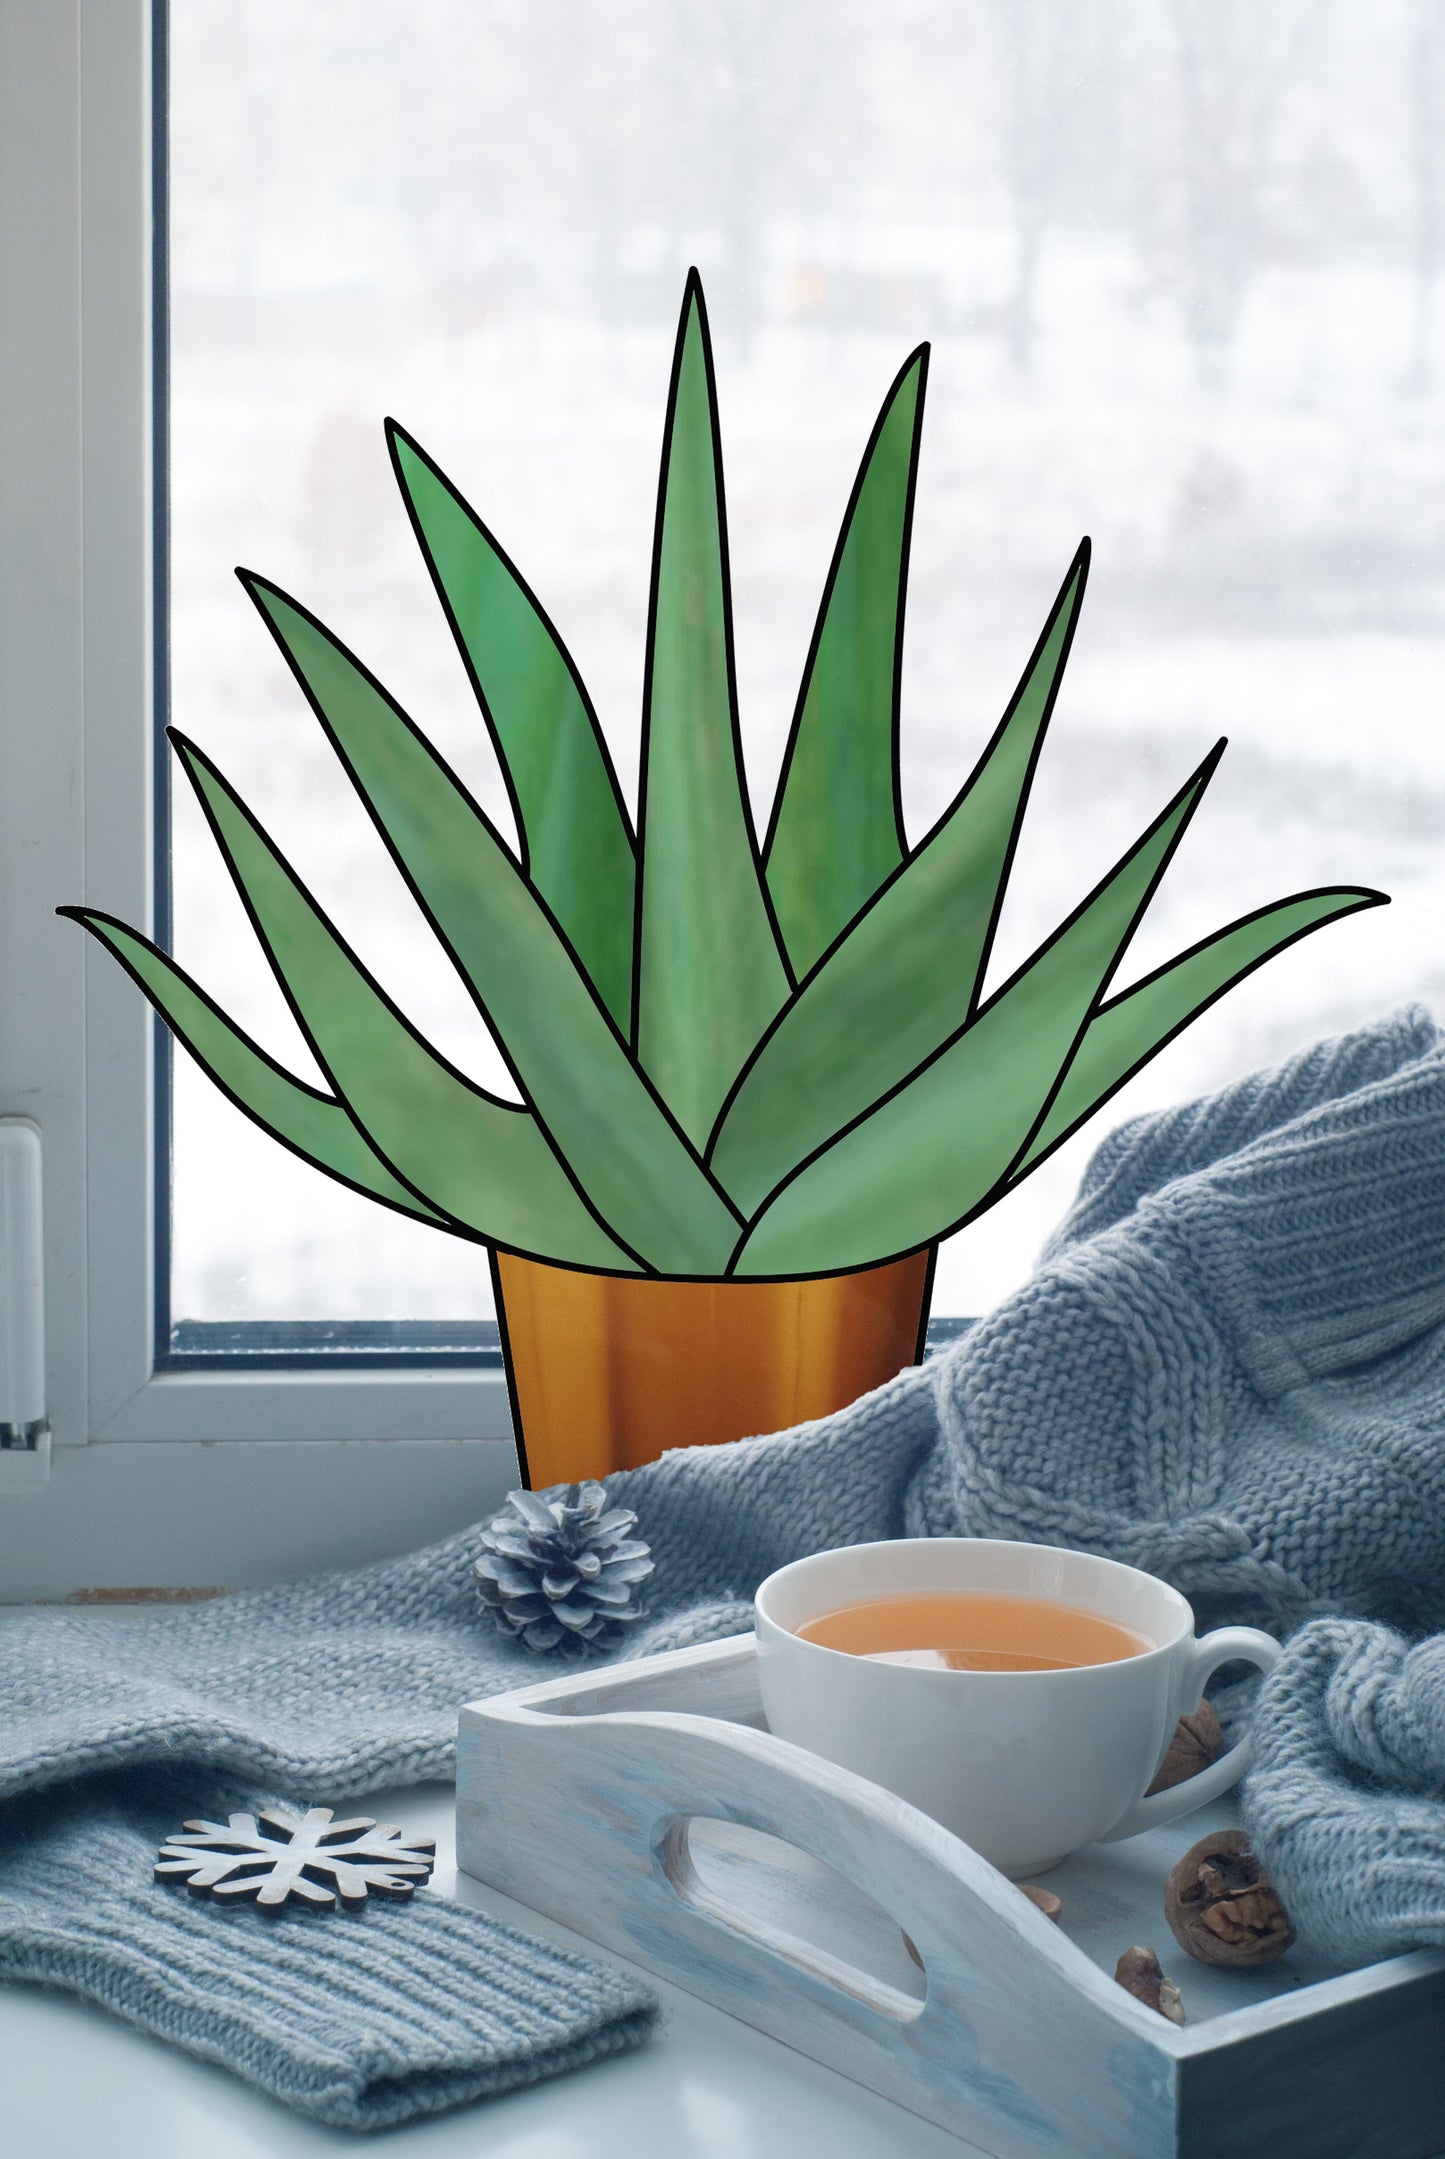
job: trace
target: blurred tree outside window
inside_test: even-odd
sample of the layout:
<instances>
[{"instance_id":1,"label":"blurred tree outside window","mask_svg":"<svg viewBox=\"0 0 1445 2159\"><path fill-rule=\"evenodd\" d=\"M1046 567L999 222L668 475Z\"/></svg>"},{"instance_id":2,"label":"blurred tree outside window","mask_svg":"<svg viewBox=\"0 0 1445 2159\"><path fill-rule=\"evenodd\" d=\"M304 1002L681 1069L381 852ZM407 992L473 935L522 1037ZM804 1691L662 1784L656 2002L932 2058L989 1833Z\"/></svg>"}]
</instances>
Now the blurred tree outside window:
<instances>
[{"instance_id":1,"label":"blurred tree outside window","mask_svg":"<svg viewBox=\"0 0 1445 2159\"><path fill-rule=\"evenodd\" d=\"M1209 1012L1018 1193L943 1250L936 1313L985 1311L1023 1277L1109 1123L1202 1090L1415 997L1444 1008L1445 341L1438 292L1445 239L1445 20L1432 0L892 0L303 0L186 0L170 14L171 715L230 775L396 999L466 1072L506 1092L501 1067L230 570L238 562L273 577L322 616L389 686L508 830L506 798L387 466L381 420L395 414L467 493L542 598L592 690L625 788L634 787L653 501L672 340L687 265L701 268L717 347L745 741L761 830L837 526L877 404L913 344L933 340L903 682L905 812L917 839L961 784L1011 693L1081 533L1094 536L1093 580L1016 867L990 979L1000 982L1108 867L1222 732L1231 745L1119 983L1264 900L1329 882L1379 885L1395 903L1304 942ZM172 1315L193 1321L487 1319L484 1258L331 1185L259 1134L178 1056L174 1082ZM171 858L175 952L293 1071L313 1071L192 803L176 791Z\"/></svg>"}]
</instances>

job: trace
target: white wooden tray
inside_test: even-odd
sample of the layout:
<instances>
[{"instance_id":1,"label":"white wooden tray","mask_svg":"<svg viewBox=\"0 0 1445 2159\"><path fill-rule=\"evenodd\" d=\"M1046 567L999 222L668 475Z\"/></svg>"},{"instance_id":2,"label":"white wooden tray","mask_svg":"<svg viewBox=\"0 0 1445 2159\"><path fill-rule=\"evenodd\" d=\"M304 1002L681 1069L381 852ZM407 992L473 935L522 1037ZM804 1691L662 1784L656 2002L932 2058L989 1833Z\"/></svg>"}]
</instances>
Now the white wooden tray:
<instances>
[{"instance_id":1,"label":"white wooden tray","mask_svg":"<svg viewBox=\"0 0 1445 2159\"><path fill-rule=\"evenodd\" d=\"M563 1679L464 1707L459 1727L457 1854L460 1868L1004 2159L1434 2159L1445 2147L1445 1953L1419 1951L1343 1976L1324 1976L1300 1949L1260 1972L1213 1971L1178 1951L1162 1914L1162 1886L1173 1861L1204 1831L1234 1818L1225 1802L1118 1846L1090 1848L1047 1876L1065 1904L1060 1927L958 1838L880 1788L769 1734L760 1711L752 1635ZM1136 1942L1153 1946L1183 1995L1188 2022L1182 2030L1132 2000L1111 1977L1119 1953Z\"/></svg>"}]
</instances>

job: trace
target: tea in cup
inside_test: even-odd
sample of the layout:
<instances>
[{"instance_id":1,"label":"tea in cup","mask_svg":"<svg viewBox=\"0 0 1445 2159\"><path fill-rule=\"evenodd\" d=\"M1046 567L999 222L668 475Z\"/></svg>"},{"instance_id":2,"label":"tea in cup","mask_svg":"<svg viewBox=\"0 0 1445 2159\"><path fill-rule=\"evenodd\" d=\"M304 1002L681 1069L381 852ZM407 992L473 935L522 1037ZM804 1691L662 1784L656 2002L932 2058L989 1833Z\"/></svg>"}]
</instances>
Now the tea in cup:
<instances>
[{"instance_id":1,"label":"tea in cup","mask_svg":"<svg viewBox=\"0 0 1445 2159\"><path fill-rule=\"evenodd\" d=\"M1060 1548L996 1540L900 1539L819 1553L785 1567L765 1580L755 1598L759 1686L770 1730L883 1786L937 1819L1009 1876L1035 1876L1089 1842L1121 1839L1172 1819L1229 1789L1248 1768L1247 1739L1189 1781L1145 1798L1180 1716L1196 1709L1212 1671L1239 1659L1268 1670L1281 1646L1258 1629L1228 1627L1196 1640L1188 1601L1161 1580L1119 1563Z\"/></svg>"}]
</instances>

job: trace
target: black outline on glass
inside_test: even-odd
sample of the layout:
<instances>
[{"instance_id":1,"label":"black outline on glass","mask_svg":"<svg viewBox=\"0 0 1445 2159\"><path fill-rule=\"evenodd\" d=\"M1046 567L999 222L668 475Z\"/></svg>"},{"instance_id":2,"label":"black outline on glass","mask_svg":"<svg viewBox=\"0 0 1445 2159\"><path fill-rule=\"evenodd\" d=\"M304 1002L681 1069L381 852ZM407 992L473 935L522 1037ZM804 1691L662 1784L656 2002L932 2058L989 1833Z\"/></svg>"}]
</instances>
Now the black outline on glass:
<instances>
[{"instance_id":1,"label":"black outline on glass","mask_svg":"<svg viewBox=\"0 0 1445 2159\"><path fill-rule=\"evenodd\" d=\"M519 866L531 882L530 847L525 820L500 733L406 479L397 445L402 443L450 497L500 563L531 610L556 651L572 683L590 728L633 867L632 887L628 897L628 952L634 943L637 901L636 838L605 736L589 692L567 646L535 592L479 514L404 426L387 416L384 429L392 469L412 529L495 750L517 830Z\"/></svg>"},{"instance_id":2,"label":"black outline on glass","mask_svg":"<svg viewBox=\"0 0 1445 2159\"><path fill-rule=\"evenodd\" d=\"M630 1036L633 1056L639 1062L643 969L647 804L651 741L655 650L666 507L675 420L690 323L695 312L698 324L712 451L718 526L720 575L729 720L740 805L754 876L785 984L785 997L797 985L762 868L743 755L736 677L730 563L721 440L714 363L706 308L698 269L688 269L671 367L654 527L646 634L637 803L637 885Z\"/></svg>"},{"instance_id":3,"label":"black outline on glass","mask_svg":"<svg viewBox=\"0 0 1445 2159\"><path fill-rule=\"evenodd\" d=\"M817 660L841 566L874 455L908 377L918 372L901 529L892 659L889 726L891 807L900 862L908 859L909 851L902 807L900 738L903 652L911 546L931 346L925 341L915 348L896 375L884 399L863 452L847 502L815 620L761 852L764 875L768 873Z\"/></svg>"},{"instance_id":4,"label":"black outline on glass","mask_svg":"<svg viewBox=\"0 0 1445 2159\"><path fill-rule=\"evenodd\" d=\"M211 1012L241 1044L282 1079L323 1106L340 1110L389 1175L397 1175L378 1153L345 1102L291 1073L228 1016L213 997L157 943L142 936L115 916L96 909L67 905L55 910L90 931L131 978L173 1038L180 1042L211 1082L243 1115L282 1147L326 1177L363 1197L430 1227L473 1243L486 1242L478 1233L418 1196L418 1206L413 1209L352 1179L297 1144L255 1110L214 1071L181 1023L168 1017L159 998L126 954L103 935L106 928L117 930L149 950Z\"/></svg>"},{"instance_id":5,"label":"black outline on glass","mask_svg":"<svg viewBox=\"0 0 1445 2159\"><path fill-rule=\"evenodd\" d=\"M526 1489L533 1489L525 1442L525 1425L520 1403L506 1315L506 1301L501 1278L498 1250L489 1248L489 1267L493 1289L500 1357L505 1372L512 1429L518 1457L521 1482ZM923 1363L930 1349L930 1331L936 1336L932 1346L937 1351L977 1322L972 1318L932 1321L930 1316L938 1253L937 1241L923 1248L927 1253L912 1360L915 1366ZM669 1278L711 1283L713 1277L695 1278ZM852 1273L869 1271L854 1268ZM912 1252L898 1258L912 1257Z\"/></svg>"},{"instance_id":6,"label":"black outline on glass","mask_svg":"<svg viewBox=\"0 0 1445 2159\"><path fill-rule=\"evenodd\" d=\"M725 496L714 364L707 313L697 269L689 269L671 369L653 544L643 700L641 755L636 836L632 832L601 726L571 654L533 593L484 523L404 427L389 418L386 423L388 450L409 517L499 757L517 827L521 852L520 873L579 970L596 1006L627 1053L653 1100L695 1158L696 1150L650 1082L636 1054L641 984L643 841L657 604L671 445L691 310L696 309L703 361L717 500L728 706L740 803L760 894L790 993L730 1088L706 1148L710 1157L724 1118L747 1072L799 995L883 893L939 834L967 796L1010 725L1065 604L1070 604L1070 616L1015 809L989 923L970 993L968 1018L913 1070L798 1163L783 1177L746 1224L725 1276L660 1276L633 1253L588 1198L528 1097L526 1108L488 1093L432 1048L368 972L259 824L200 748L171 728L166 730L195 788L263 950L318 1064L328 1070L272 955L190 760L207 772L281 867L361 979L418 1046L468 1091L495 1105L522 1114L530 1112L582 1204L606 1235L638 1262L642 1274L573 1264L487 1236L438 1207L387 1159L338 1088L334 1098L296 1079L240 1030L159 944L149 946L232 1033L278 1074L322 1102L333 1101L349 1117L378 1160L428 1213L411 1217L492 1249L563 1270L611 1274L619 1278L717 1282L720 1278L756 1283L808 1280L819 1272L735 1277L736 1260L773 1200L814 1161L897 1094L959 1039L982 1013L1005 995L1073 925L1127 863L1187 800L1185 812L1086 1011L1072 1045L1014 1161L976 1206L925 1244L828 1272L839 1274L865 1272L926 1249L930 1261L917 1352L923 1354L938 1241L961 1228L1032 1172L1173 1038L1253 970L1294 942L1344 915L1387 902L1389 897L1370 888L1314 888L1252 911L1190 947L1114 998L1106 998L1109 982L1179 843L1221 754L1222 739L1186 785L1123 858L994 995L981 1002L982 985L1035 772L1076 627L1088 571L1090 542L1085 538L1007 711L960 792L914 850L908 851L901 815L900 741L902 638L929 346L919 345L900 369L876 422L856 476L815 625L763 849L759 850L741 745ZM799 981L794 976L766 881L764 859L777 827L779 812L830 599L873 450L910 369L919 367L899 573L897 628L894 641L891 783L900 847L905 851L896 868ZM554 914L529 877L527 836L501 742L408 490L397 453L400 439L448 492L513 579L551 639L584 706L625 834L632 840L637 868L633 886L633 988L630 1015L631 1042L626 1042ZM1249 923L1312 899L1339 898L1342 905L1290 933L1231 975L1157 1040L1021 1173L1014 1169L1043 1125L1090 1025L1100 1013L1114 1008ZM156 688L158 706L163 706L168 686L163 632L166 600L166 432L161 424L168 371L165 298L166 170L164 128L156 132L161 148L153 148L156 356ZM358 783L310 687L257 594L257 587L272 593L316 629L358 672L411 732L496 840L507 860L518 859L427 739L372 675L310 612L265 577L238 571L352 781ZM254 1114L208 1071L208 1076L259 1126L322 1173L401 1214L408 1211L308 1156ZM164 114L166 89L165 0L153 0L155 112ZM362 799L422 911L470 988L470 981L420 896L359 784ZM157 818L157 925L168 928L168 847ZM148 946L151 942L115 918L77 907L57 909L89 926L106 922ZM168 765L157 744L157 805L169 804ZM159 1012L158 1000L114 946L108 947ZM718 1194L740 1221L739 1212L707 1169L707 1162L699 1161ZM388 1361L425 1363L433 1360L425 1352L414 1358L404 1352ZM501 1052L525 1098L527 1094L499 1037ZM186 1035L168 1021L156 1020L190 1048ZM158 1347L157 1364L175 1361L167 1347ZM505 1322L499 1297L499 1339L505 1340ZM161 1067L169 1078L169 1041ZM187 1357L186 1362L215 1362L210 1356ZM489 1362L495 1354L485 1349L477 1353ZM169 1090L158 1082L157 1101ZM480 1011L488 1019L480 999L471 991ZM337 1353L327 1353L325 1362L334 1363ZM362 1351L363 1363L376 1359Z\"/></svg>"},{"instance_id":7,"label":"black outline on glass","mask_svg":"<svg viewBox=\"0 0 1445 2159\"><path fill-rule=\"evenodd\" d=\"M959 813L1012 727L1018 708L1042 660L1061 614L1068 607L1069 617L1019 791L991 907L990 918L979 947L962 1027L969 1025L979 1010L979 994L991 953L1040 755L1052 718L1077 627L1091 559L1091 542L1083 538L1004 714L963 785L914 850L908 852L824 950L776 1014L745 1061L723 1101L708 1140L705 1157L710 1167L733 1104L771 1040L809 989L871 911L936 841Z\"/></svg>"},{"instance_id":8,"label":"black outline on glass","mask_svg":"<svg viewBox=\"0 0 1445 2159\"><path fill-rule=\"evenodd\" d=\"M749 1228L729 1262L728 1279L757 1280L777 1277L736 1276L736 1267L747 1242L778 1197L812 1165L907 1088L970 1032L975 1022L1007 996L1057 944L1173 817L1179 822L1129 919L1128 925L1074 1035L1074 1039L1023 1140L1006 1167L978 1202L937 1234L941 1239L957 1232L1003 1194L1011 1171L1023 1157L1052 1105L1092 1016L1178 847L1226 747L1227 739L1221 737L1184 785L1144 831L1069 914L987 1000L931 1054L880 1097L802 1159L778 1183L754 1212ZM902 1248L893 1258L921 1248L916 1242Z\"/></svg>"},{"instance_id":9,"label":"black outline on glass","mask_svg":"<svg viewBox=\"0 0 1445 2159\"><path fill-rule=\"evenodd\" d=\"M491 840L503 861L510 865L573 966L588 1000L661 1118L734 1221L741 1224L744 1217L714 1177L630 1049L567 934L549 904L458 775L380 681L320 619L271 580L241 567L235 573L250 597L414 901L455 968L472 1004L484 1021L513 1080L556 1156L583 1197L582 1187L543 1115L482 995L427 902L349 758L331 721L280 627L259 595L267 592L314 630L392 714ZM593 1207L594 1212L621 1247L632 1252L634 1247Z\"/></svg>"},{"instance_id":10,"label":"black outline on glass","mask_svg":"<svg viewBox=\"0 0 1445 2159\"><path fill-rule=\"evenodd\" d=\"M1190 1007L1180 1019L1083 1110L1024 1170L1010 1176L1009 1190L1040 1166L1190 1024L1253 972L1281 952L1334 921L1390 903L1390 896L1371 888L1316 887L1261 906L1208 934L1111 998L1107 997L1089 1014L1089 1022L1121 1006L1197 956L1248 925L1313 899L1335 899L1343 902L1309 923L1304 923L1231 974L1203 999ZM1054 1100L1068 1075L1083 1040L1082 1034L1062 1071Z\"/></svg>"},{"instance_id":11,"label":"black outline on glass","mask_svg":"<svg viewBox=\"0 0 1445 2159\"><path fill-rule=\"evenodd\" d=\"M173 727L168 734L193 786L210 829L273 974L309 1049L341 1103L371 1148L402 1185L448 1221L467 1231L473 1229L427 1194L398 1167L355 1110L324 1055L276 959L207 796L192 767L197 766L207 774L270 853L351 966L391 1016L433 1062L476 1098L516 1115L532 1117L554 1155L556 1150L529 1101L520 1106L481 1087L426 1041L357 956L252 813L205 753ZM569 1165L558 1156L559 1164L583 1207L606 1236L646 1274L646 1263L615 1233L580 1186ZM541 1257L549 1263L600 1272L576 1262L558 1261L490 1236L480 1240L473 1230L473 1241L496 1242L524 1257Z\"/></svg>"},{"instance_id":12,"label":"black outline on glass","mask_svg":"<svg viewBox=\"0 0 1445 2159\"><path fill-rule=\"evenodd\" d=\"M505 1373L512 1434L517 1454L520 1482L525 1489L534 1489L526 1451L524 1421L522 1416L500 1272L498 1250L492 1246L487 1252L501 1356Z\"/></svg>"}]
</instances>

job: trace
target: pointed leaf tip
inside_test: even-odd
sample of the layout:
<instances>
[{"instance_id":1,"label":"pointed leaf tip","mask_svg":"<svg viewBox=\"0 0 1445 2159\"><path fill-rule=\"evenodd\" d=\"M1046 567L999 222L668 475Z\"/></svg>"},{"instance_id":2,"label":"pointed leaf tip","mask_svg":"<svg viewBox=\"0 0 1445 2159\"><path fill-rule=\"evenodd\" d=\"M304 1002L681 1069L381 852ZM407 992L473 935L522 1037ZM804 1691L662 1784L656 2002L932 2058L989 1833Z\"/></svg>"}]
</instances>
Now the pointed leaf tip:
<instances>
[{"instance_id":1,"label":"pointed leaf tip","mask_svg":"<svg viewBox=\"0 0 1445 2159\"><path fill-rule=\"evenodd\" d=\"M384 1166L431 1205L492 1241L567 1262L635 1272L639 1257L611 1235L560 1161L532 1111L487 1095L435 1053L362 967L230 784L192 744L181 748L185 769L283 992L328 1082Z\"/></svg>"},{"instance_id":2,"label":"pointed leaf tip","mask_svg":"<svg viewBox=\"0 0 1445 2159\"><path fill-rule=\"evenodd\" d=\"M1036 763L1052 713L1083 598L1084 564L1076 553L1007 712L954 804L814 968L744 1073L713 1145L713 1166L738 1203L750 1209L796 1164L921 1065L959 1029L976 1006ZM793 890L812 906L823 886L814 871L793 880ZM779 907L784 923L798 919Z\"/></svg>"},{"instance_id":3,"label":"pointed leaf tip","mask_svg":"<svg viewBox=\"0 0 1445 2159\"><path fill-rule=\"evenodd\" d=\"M1222 746L1218 744L1164 810L1071 916L932 1058L780 1183L758 1210L732 1264L740 1276L786 1275L875 1262L919 1247L952 1230L1000 1195L1004 1180L1033 1135L1193 813Z\"/></svg>"},{"instance_id":4,"label":"pointed leaf tip","mask_svg":"<svg viewBox=\"0 0 1445 2159\"><path fill-rule=\"evenodd\" d=\"M1092 1016L1046 1117L1008 1181L1013 1186L1074 1132L1190 1023L1271 957L1329 922L1388 903L1388 896L1369 888L1336 888L1299 894L1260 909L1217 932L1104 1003Z\"/></svg>"},{"instance_id":5,"label":"pointed leaf tip","mask_svg":"<svg viewBox=\"0 0 1445 2159\"><path fill-rule=\"evenodd\" d=\"M327 1098L311 1084L299 1081L234 1025L205 991L152 942L110 916L79 906L57 910L80 923L110 951L200 1067L239 1110L292 1152L351 1189L431 1225L459 1232L460 1226L424 1203L413 1189L399 1182L371 1147L339 1100Z\"/></svg>"},{"instance_id":6,"label":"pointed leaf tip","mask_svg":"<svg viewBox=\"0 0 1445 2159\"><path fill-rule=\"evenodd\" d=\"M883 399L854 480L825 582L763 849L769 892L795 978L802 979L897 869L906 851L899 769L901 659L915 486L926 386L927 347L919 347L900 368Z\"/></svg>"},{"instance_id":7,"label":"pointed leaf tip","mask_svg":"<svg viewBox=\"0 0 1445 2159\"><path fill-rule=\"evenodd\" d=\"M714 381L700 287L690 278L673 359L655 526L640 768L639 910L633 1039L643 1067L694 1146L703 1147L726 1091L787 994L789 980L760 871L742 762L736 707L723 481Z\"/></svg>"},{"instance_id":8,"label":"pointed leaf tip","mask_svg":"<svg viewBox=\"0 0 1445 2159\"><path fill-rule=\"evenodd\" d=\"M526 581L473 509L430 457L398 427L391 437L393 471L443 609L500 761L522 844L522 864L533 886L552 909L619 1030L630 1028L635 914L634 840L604 738L574 661Z\"/></svg>"}]
</instances>

